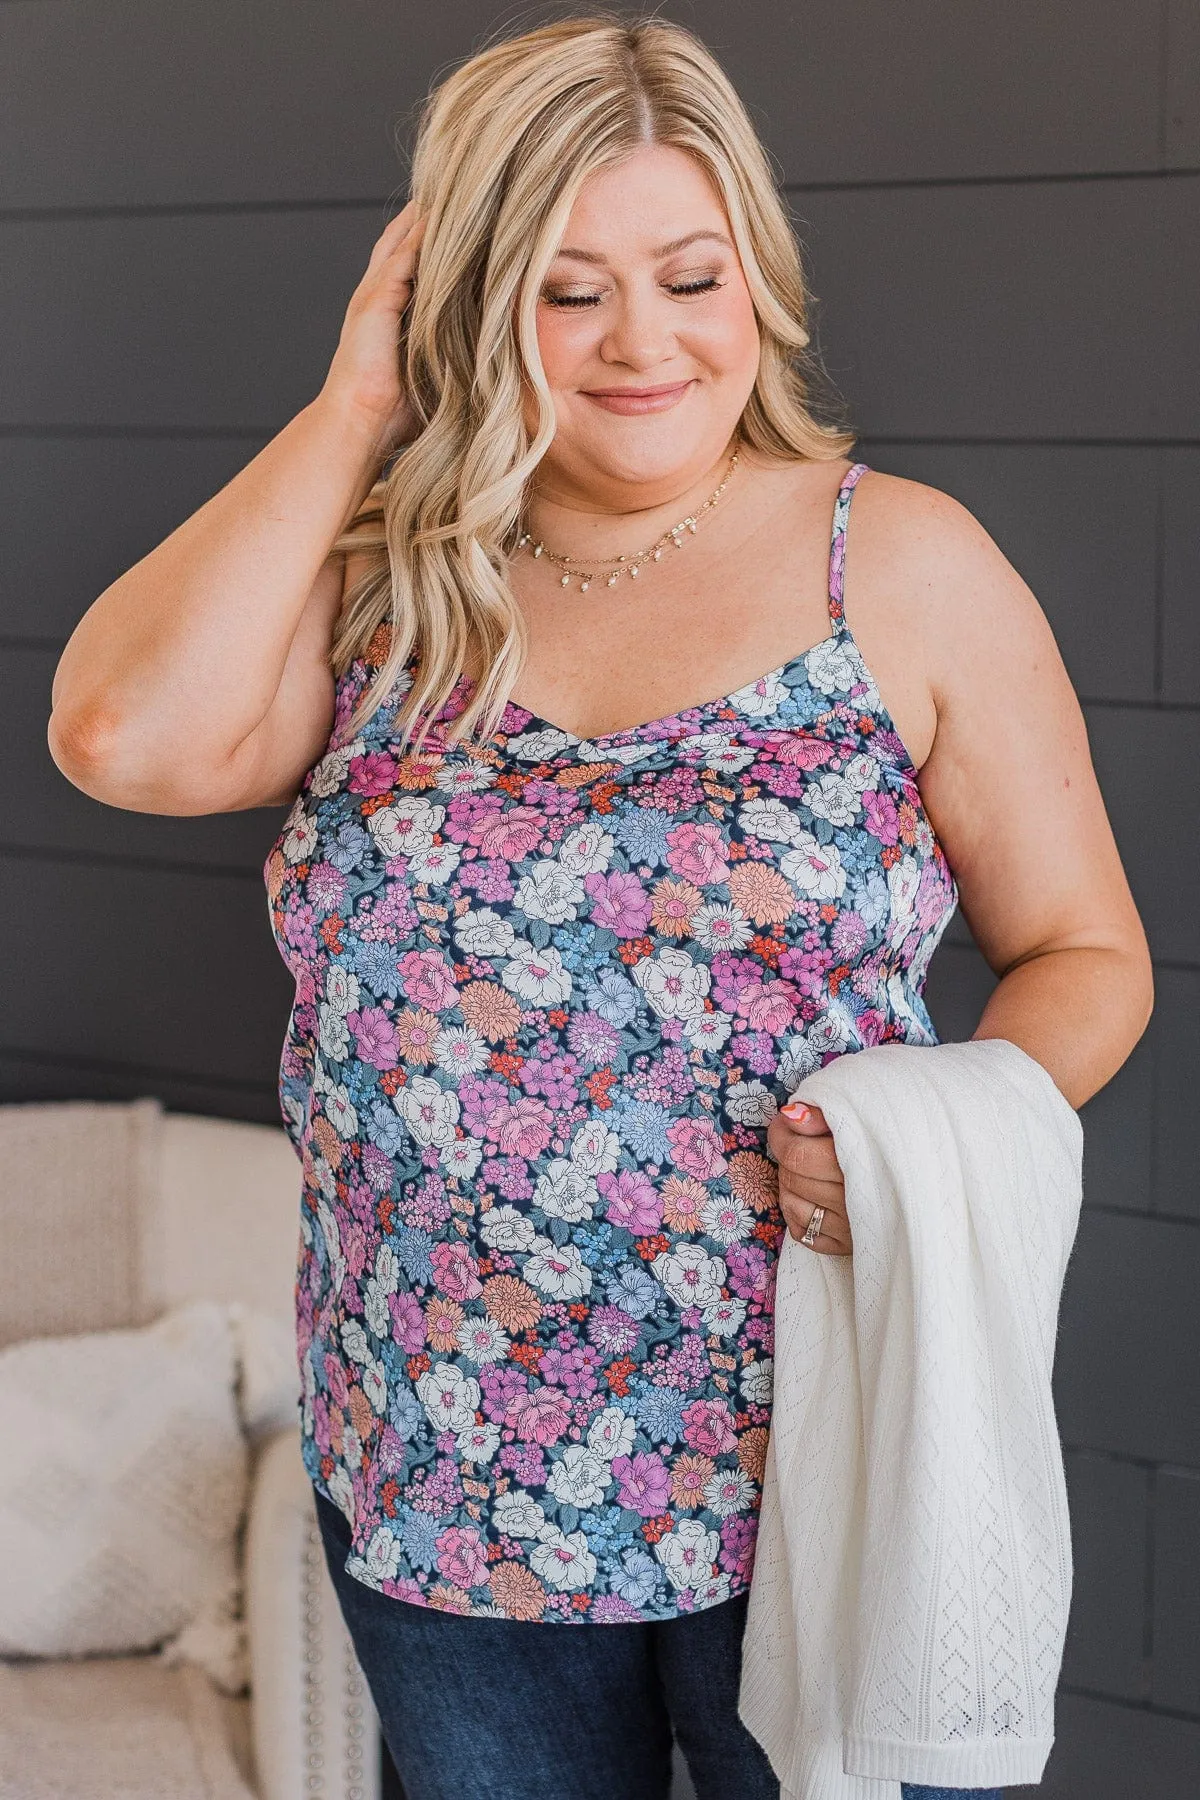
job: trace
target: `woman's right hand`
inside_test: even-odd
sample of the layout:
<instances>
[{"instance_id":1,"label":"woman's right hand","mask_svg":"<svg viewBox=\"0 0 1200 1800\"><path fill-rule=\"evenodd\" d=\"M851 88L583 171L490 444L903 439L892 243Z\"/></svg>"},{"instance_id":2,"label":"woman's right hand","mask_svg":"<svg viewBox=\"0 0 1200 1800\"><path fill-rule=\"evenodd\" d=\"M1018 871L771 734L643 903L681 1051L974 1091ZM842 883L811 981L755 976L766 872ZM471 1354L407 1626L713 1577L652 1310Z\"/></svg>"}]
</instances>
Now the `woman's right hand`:
<instances>
[{"instance_id":1,"label":"woman's right hand","mask_svg":"<svg viewBox=\"0 0 1200 1800\"><path fill-rule=\"evenodd\" d=\"M418 422L403 384L399 353L400 318L411 296L425 219L413 199L385 227L374 245L366 271L347 307L338 345L321 391L321 398L371 422L378 431L378 450L383 457L417 434Z\"/></svg>"}]
</instances>

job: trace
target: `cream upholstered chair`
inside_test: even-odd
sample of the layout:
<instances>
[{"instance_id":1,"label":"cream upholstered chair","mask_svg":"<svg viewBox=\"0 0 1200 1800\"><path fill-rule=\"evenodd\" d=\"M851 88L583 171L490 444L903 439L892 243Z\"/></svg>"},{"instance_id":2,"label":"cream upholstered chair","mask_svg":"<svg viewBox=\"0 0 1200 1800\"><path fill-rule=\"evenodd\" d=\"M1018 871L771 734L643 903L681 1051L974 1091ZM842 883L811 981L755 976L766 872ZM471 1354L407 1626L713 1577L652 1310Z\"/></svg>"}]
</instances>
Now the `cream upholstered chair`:
<instances>
[{"instance_id":1,"label":"cream upholstered chair","mask_svg":"<svg viewBox=\"0 0 1200 1800\"><path fill-rule=\"evenodd\" d=\"M130 1102L55 1101L0 1105L0 1344L148 1324L170 1308L195 1298L240 1303L246 1353L242 1379L250 1453L249 1500L240 1543L250 1691L225 1693L193 1662L167 1666L155 1654L0 1660L0 1800L164 1800L380 1800L379 1725L327 1572L295 1421L299 1382L292 1347L292 1289L299 1230L300 1167L282 1128L169 1112L150 1096Z\"/></svg>"}]
</instances>

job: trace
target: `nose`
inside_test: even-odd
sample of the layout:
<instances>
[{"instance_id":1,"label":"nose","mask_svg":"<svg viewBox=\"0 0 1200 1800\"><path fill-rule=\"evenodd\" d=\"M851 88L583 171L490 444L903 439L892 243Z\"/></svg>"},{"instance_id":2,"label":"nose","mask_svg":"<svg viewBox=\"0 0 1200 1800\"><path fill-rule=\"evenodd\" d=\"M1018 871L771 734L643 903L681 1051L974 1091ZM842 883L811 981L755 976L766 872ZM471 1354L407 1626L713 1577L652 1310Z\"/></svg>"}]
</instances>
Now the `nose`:
<instances>
[{"instance_id":1,"label":"nose","mask_svg":"<svg viewBox=\"0 0 1200 1800\"><path fill-rule=\"evenodd\" d=\"M638 371L649 371L669 361L676 353L675 322L670 313L671 300L659 292L654 284L634 283L625 289L609 315L609 325L600 348L602 361L623 364Z\"/></svg>"}]
</instances>

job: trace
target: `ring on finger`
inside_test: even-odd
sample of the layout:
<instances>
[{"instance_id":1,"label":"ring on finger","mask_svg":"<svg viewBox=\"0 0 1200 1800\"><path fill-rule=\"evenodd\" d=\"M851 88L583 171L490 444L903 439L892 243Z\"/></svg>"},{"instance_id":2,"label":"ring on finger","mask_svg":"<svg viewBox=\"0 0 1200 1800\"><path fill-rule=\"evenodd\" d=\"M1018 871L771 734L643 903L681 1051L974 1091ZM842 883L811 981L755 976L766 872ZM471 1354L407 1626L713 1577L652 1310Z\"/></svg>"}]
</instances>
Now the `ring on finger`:
<instances>
[{"instance_id":1,"label":"ring on finger","mask_svg":"<svg viewBox=\"0 0 1200 1800\"><path fill-rule=\"evenodd\" d=\"M820 1234L826 1209L818 1204L811 1215L803 1235L799 1241L808 1247L812 1247L816 1239Z\"/></svg>"}]
</instances>

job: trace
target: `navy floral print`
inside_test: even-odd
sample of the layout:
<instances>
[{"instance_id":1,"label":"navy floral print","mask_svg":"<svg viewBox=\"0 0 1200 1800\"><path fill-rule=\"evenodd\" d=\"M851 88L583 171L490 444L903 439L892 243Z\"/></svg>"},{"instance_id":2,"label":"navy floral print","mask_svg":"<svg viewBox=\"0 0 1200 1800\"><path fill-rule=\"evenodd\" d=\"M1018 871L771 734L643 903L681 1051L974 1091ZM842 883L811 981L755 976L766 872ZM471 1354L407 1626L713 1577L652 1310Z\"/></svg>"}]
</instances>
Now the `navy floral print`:
<instances>
[{"instance_id":1,"label":"navy floral print","mask_svg":"<svg viewBox=\"0 0 1200 1800\"><path fill-rule=\"evenodd\" d=\"M345 735L351 709L388 649L386 624L338 684L335 726L264 864L274 937L297 986L279 1071L282 1117L303 1165L296 1299L305 1467L353 1529L347 1572L389 1596L470 1615L569 1623L665 1619L718 1603L748 1587L770 1418L773 1278L783 1225L765 1128L804 1074L833 1057L884 1041L937 1042L921 993L928 962L957 902L957 887L920 801L915 770L843 615L844 532L860 462L846 476L833 513L828 638L736 692L672 716L585 740L512 703L485 748L453 747L442 729L468 699L462 676L420 752L401 753L393 727L413 666L356 738Z\"/></svg>"}]
</instances>

